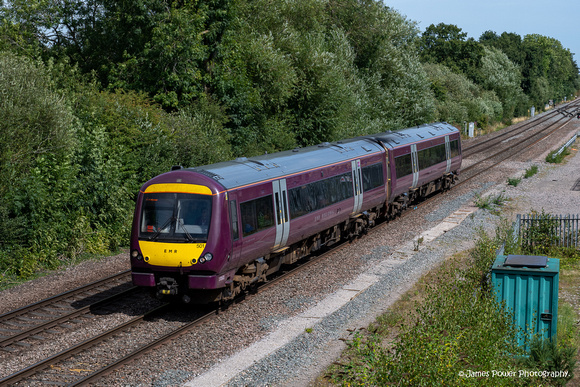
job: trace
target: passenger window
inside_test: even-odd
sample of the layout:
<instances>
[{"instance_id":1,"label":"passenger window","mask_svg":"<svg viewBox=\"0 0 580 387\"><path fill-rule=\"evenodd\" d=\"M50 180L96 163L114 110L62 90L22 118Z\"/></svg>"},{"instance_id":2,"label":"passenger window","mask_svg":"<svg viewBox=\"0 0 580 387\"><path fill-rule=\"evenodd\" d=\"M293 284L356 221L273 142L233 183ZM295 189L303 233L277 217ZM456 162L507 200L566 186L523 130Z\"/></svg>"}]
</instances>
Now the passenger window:
<instances>
[{"instance_id":1,"label":"passenger window","mask_svg":"<svg viewBox=\"0 0 580 387\"><path fill-rule=\"evenodd\" d=\"M383 185L384 183L383 170L382 163L378 163L373 165L362 168L363 187L363 191L365 192Z\"/></svg>"},{"instance_id":2,"label":"passenger window","mask_svg":"<svg viewBox=\"0 0 580 387\"><path fill-rule=\"evenodd\" d=\"M458 140L455 140L450 142L450 154L451 158L457 157L459 154L459 144Z\"/></svg>"},{"instance_id":3,"label":"passenger window","mask_svg":"<svg viewBox=\"0 0 580 387\"><path fill-rule=\"evenodd\" d=\"M344 174L336 176L291 189L289 191L290 216L294 219L309 213L316 211L354 196L352 174L353 173L349 172Z\"/></svg>"},{"instance_id":4,"label":"passenger window","mask_svg":"<svg viewBox=\"0 0 580 387\"><path fill-rule=\"evenodd\" d=\"M418 153L419 169L425 169L441 162L445 161L446 157L445 152L445 145L441 144L436 146L419 151Z\"/></svg>"},{"instance_id":5,"label":"passenger window","mask_svg":"<svg viewBox=\"0 0 580 387\"><path fill-rule=\"evenodd\" d=\"M411 154L407 154L407 155L400 156L396 158L395 157L396 174L397 178L401 178L408 175L412 173L412 167Z\"/></svg>"}]
</instances>

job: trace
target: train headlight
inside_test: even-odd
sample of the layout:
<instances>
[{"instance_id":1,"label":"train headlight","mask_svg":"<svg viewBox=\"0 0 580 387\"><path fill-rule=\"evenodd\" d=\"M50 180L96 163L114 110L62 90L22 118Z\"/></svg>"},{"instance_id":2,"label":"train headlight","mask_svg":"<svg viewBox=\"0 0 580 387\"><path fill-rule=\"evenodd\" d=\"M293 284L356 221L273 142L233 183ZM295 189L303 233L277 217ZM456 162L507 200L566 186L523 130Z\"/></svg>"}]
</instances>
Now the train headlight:
<instances>
[{"instance_id":1,"label":"train headlight","mask_svg":"<svg viewBox=\"0 0 580 387\"><path fill-rule=\"evenodd\" d=\"M142 260L143 258L139 252L138 250L133 250L131 253L131 257L135 259Z\"/></svg>"},{"instance_id":2,"label":"train headlight","mask_svg":"<svg viewBox=\"0 0 580 387\"><path fill-rule=\"evenodd\" d=\"M204 263L212 260L213 259L213 255L211 253L207 253L200 257L199 259L199 263L203 264Z\"/></svg>"}]
</instances>

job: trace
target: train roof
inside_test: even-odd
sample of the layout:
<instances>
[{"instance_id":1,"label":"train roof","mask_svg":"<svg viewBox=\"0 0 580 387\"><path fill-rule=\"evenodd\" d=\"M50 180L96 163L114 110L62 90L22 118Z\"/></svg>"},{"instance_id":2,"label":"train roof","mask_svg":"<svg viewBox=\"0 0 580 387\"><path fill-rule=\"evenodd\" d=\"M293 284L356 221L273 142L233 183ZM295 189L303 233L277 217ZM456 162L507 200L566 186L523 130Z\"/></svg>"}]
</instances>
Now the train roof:
<instances>
[{"instance_id":1,"label":"train roof","mask_svg":"<svg viewBox=\"0 0 580 387\"><path fill-rule=\"evenodd\" d=\"M319 145L252 157L241 157L230 161L186 169L211 177L227 189L234 188L267 180L273 180L297 173L346 161L381 152L383 149L381 145L365 138L356 138L330 143L326 142Z\"/></svg>"},{"instance_id":2,"label":"train roof","mask_svg":"<svg viewBox=\"0 0 580 387\"><path fill-rule=\"evenodd\" d=\"M229 161L186 169L210 177L227 189L231 189L263 181L273 180L297 173L355 159L384 151L383 146L394 148L406 144L421 141L426 138L446 135L459 130L446 123L438 123L436 124L428 124L395 132L389 132L334 142L327 142L314 146L252 157L242 157Z\"/></svg>"},{"instance_id":3,"label":"train roof","mask_svg":"<svg viewBox=\"0 0 580 387\"><path fill-rule=\"evenodd\" d=\"M457 128L445 122L441 122L437 123L426 124L415 127L409 128L399 131L389 132L368 136L382 142L386 147L393 148L423 141L426 139L443 136L459 132Z\"/></svg>"}]
</instances>

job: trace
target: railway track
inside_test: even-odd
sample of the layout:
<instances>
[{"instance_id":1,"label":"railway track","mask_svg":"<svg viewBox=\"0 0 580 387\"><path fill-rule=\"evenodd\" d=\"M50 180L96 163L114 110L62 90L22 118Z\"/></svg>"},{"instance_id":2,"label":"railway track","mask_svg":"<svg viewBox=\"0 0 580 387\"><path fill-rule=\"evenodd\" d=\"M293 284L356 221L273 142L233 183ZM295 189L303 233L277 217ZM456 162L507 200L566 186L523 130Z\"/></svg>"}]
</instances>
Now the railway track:
<instances>
[{"instance_id":1,"label":"railway track","mask_svg":"<svg viewBox=\"0 0 580 387\"><path fill-rule=\"evenodd\" d=\"M27 366L18 372L0 379L0 385L34 385L51 384L76 386L94 383L107 374L127 364L204 323L219 313L219 309L190 311L184 315L177 311L169 305L163 304L132 318L128 321L51 356L40 362ZM540 134L521 148L508 147L510 154L506 156L506 149L489 156L490 161L484 169L488 169L528 149L543 138L548 136L562 126L564 118L557 121L557 127L552 124L542 130ZM32 313L45 305L52 305L61 308L72 301L74 297L67 300L66 296L59 299L55 297L53 301L44 301L0 316L0 323L6 318L14 319ZM143 339L148 324L162 313L165 320L173 320L165 317L169 314L175 314L174 322L167 330L165 334ZM259 287L256 291L258 293L275 285L279 282L336 252L332 251L307 260L305 264ZM107 340L116 342L116 346L125 350L105 355ZM383 223L372 229L372 233L381 231L389 223ZM99 364L89 363L88 358L98 359ZM242 302L252 299L252 294L245 298L237 302ZM482 169L468 179L484 173ZM105 346L99 352L98 346ZM488 146L496 143L488 141ZM83 363L91 366L81 367ZM543 119L542 124L550 119ZM127 276L127 272L119 274ZM98 302L105 302L104 298ZM484 150L475 153L484 153ZM555 113L550 118L556 117ZM462 185L466 179L462 179ZM37 317L26 317L32 319Z\"/></svg>"},{"instance_id":2,"label":"railway track","mask_svg":"<svg viewBox=\"0 0 580 387\"><path fill-rule=\"evenodd\" d=\"M514 125L484 139L468 146L464 147L463 152L463 157L465 158L477 153L479 149L490 148L500 144L508 138L522 135L536 127L538 127L557 117L569 118L575 116L568 113L575 111L580 107L580 100L571 102L564 107L546 113L529 120L524 121L520 124Z\"/></svg>"},{"instance_id":3,"label":"railway track","mask_svg":"<svg viewBox=\"0 0 580 387\"><path fill-rule=\"evenodd\" d=\"M104 306L120 298L134 293L137 289L130 284L130 271L125 271L61 294L0 315L0 349L7 351L17 351L10 347L27 339L43 340L43 337L37 335L47 330L72 321L90 313L92 309Z\"/></svg>"},{"instance_id":4,"label":"railway track","mask_svg":"<svg viewBox=\"0 0 580 387\"><path fill-rule=\"evenodd\" d=\"M473 164L461 169L461 182L455 185L458 186L463 184L488 170L493 167L524 152L561 129L569 123L570 119L566 117L561 117L555 123L548 124L544 127L534 131L527 137L515 144L507 144L503 147L494 148L494 153L484 156L484 158Z\"/></svg>"}]
</instances>

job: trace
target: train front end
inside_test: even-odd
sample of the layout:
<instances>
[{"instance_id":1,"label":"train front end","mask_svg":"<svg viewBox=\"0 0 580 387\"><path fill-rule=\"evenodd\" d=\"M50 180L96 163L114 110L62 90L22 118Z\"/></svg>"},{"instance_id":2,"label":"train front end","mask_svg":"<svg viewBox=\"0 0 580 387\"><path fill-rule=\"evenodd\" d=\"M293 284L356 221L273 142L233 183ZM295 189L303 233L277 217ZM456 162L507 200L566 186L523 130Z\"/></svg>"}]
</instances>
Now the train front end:
<instances>
[{"instance_id":1,"label":"train front end","mask_svg":"<svg viewBox=\"0 0 580 387\"><path fill-rule=\"evenodd\" d=\"M205 303L219 299L219 295L232 280L235 270L230 273L229 269L234 267L230 259L231 247L229 227L221 228L228 224L227 217L226 194L224 188L212 179L198 173L186 170L177 170L160 175L143 185L138 196L133 223L130 248L132 279L134 285L148 288L158 297L181 298L184 302Z\"/></svg>"}]
</instances>

